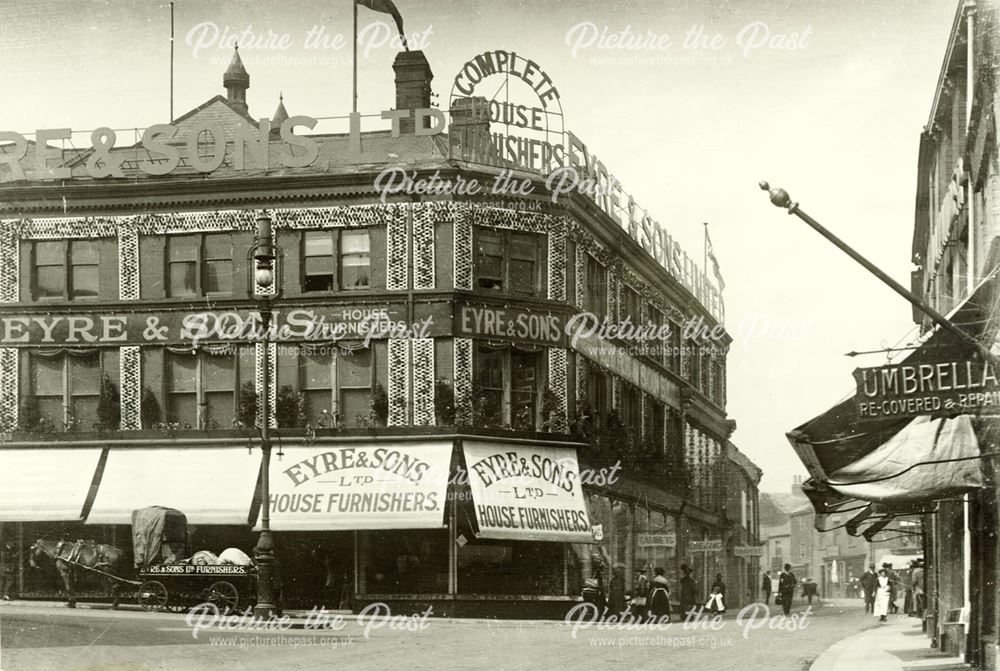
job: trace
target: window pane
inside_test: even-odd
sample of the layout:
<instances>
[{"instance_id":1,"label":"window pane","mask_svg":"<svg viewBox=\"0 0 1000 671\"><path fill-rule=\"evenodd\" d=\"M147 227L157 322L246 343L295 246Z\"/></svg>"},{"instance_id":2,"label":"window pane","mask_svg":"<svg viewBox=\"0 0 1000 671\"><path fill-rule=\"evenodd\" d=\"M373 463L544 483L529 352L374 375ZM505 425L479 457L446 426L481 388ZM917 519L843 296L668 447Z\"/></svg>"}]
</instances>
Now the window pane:
<instances>
[{"instance_id":1,"label":"window pane","mask_svg":"<svg viewBox=\"0 0 1000 671\"><path fill-rule=\"evenodd\" d=\"M228 233L224 234L206 234L204 239L205 259L225 259L231 262L233 258L233 253L232 236Z\"/></svg>"},{"instance_id":2,"label":"window pane","mask_svg":"<svg viewBox=\"0 0 1000 671\"><path fill-rule=\"evenodd\" d=\"M234 395L233 391L225 392L205 392L205 420L204 429L223 429L232 428L234 416Z\"/></svg>"},{"instance_id":3,"label":"window pane","mask_svg":"<svg viewBox=\"0 0 1000 671\"><path fill-rule=\"evenodd\" d=\"M534 261L537 257L538 245L539 236L528 234L511 233L511 257L516 258L525 259Z\"/></svg>"},{"instance_id":4,"label":"window pane","mask_svg":"<svg viewBox=\"0 0 1000 671\"><path fill-rule=\"evenodd\" d=\"M320 275L327 275L331 277L334 271L334 262L332 256L318 256L316 257L307 257L305 260L305 273L307 276Z\"/></svg>"},{"instance_id":5,"label":"window pane","mask_svg":"<svg viewBox=\"0 0 1000 671\"><path fill-rule=\"evenodd\" d=\"M304 392L305 400L305 409L306 421L314 427L319 427L325 409L328 419L333 411L331 391L327 390L312 390Z\"/></svg>"},{"instance_id":6,"label":"window pane","mask_svg":"<svg viewBox=\"0 0 1000 671\"><path fill-rule=\"evenodd\" d=\"M63 394L63 357L45 357L31 356L32 388L35 396L57 396L61 398Z\"/></svg>"},{"instance_id":7,"label":"window pane","mask_svg":"<svg viewBox=\"0 0 1000 671\"><path fill-rule=\"evenodd\" d=\"M331 389L331 359L329 355L321 355L305 354L301 357L302 387L305 389Z\"/></svg>"},{"instance_id":8,"label":"window pane","mask_svg":"<svg viewBox=\"0 0 1000 671\"><path fill-rule=\"evenodd\" d=\"M80 266L74 265L72 268L72 284L71 297L97 297L99 280L98 275L98 266Z\"/></svg>"},{"instance_id":9,"label":"window pane","mask_svg":"<svg viewBox=\"0 0 1000 671\"><path fill-rule=\"evenodd\" d=\"M344 257L341 272L343 289L360 288L364 288L370 286L370 271L367 257L360 259L353 257Z\"/></svg>"},{"instance_id":10,"label":"window pane","mask_svg":"<svg viewBox=\"0 0 1000 671\"><path fill-rule=\"evenodd\" d=\"M82 431L93 430L95 425L98 421L97 412L98 400L98 396L76 396L71 399L70 412L75 428Z\"/></svg>"},{"instance_id":11,"label":"window pane","mask_svg":"<svg viewBox=\"0 0 1000 671\"><path fill-rule=\"evenodd\" d=\"M333 288L333 277L331 273L326 275L308 275L304 280L303 289L305 292L326 291L331 291Z\"/></svg>"},{"instance_id":12,"label":"window pane","mask_svg":"<svg viewBox=\"0 0 1000 671\"><path fill-rule=\"evenodd\" d=\"M72 355L69 359L70 393L74 395L95 395L99 393L100 387L100 364L98 356L76 357Z\"/></svg>"},{"instance_id":13,"label":"window pane","mask_svg":"<svg viewBox=\"0 0 1000 671\"><path fill-rule=\"evenodd\" d=\"M232 392L235 387L235 357L231 355L220 355L202 354L204 388L206 392Z\"/></svg>"},{"instance_id":14,"label":"window pane","mask_svg":"<svg viewBox=\"0 0 1000 671\"><path fill-rule=\"evenodd\" d=\"M345 354L339 355L338 362L341 387L359 387L370 388L371 382L371 349L357 349Z\"/></svg>"},{"instance_id":15,"label":"window pane","mask_svg":"<svg viewBox=\"0 0 1000 671\"><path fill-rule=\"evenodd\" d=\"M46 423L51 427L62 429L64 422L64 408L61 394L58 396L52 396L38 397L37 399L40 418L45 420Z\"/></svg>"},{"instance_id":16,"label":"window pane","mask_svg":"<svg viewBox=\"0 0 1000 671\"><path fill-rule=\"evenodd\" d=\"M327 256L332 258L334 252L333 239L331 232L327 231L307 231L305 235L304 247L306 256Z\"/></svg>"},{"instance_id":17,"label":"window pane","mask_svg":"<svg viewBox=\"0 0 1000 671\"><path fill-rule=\"evenodd\" d=\"M191 354L171 354L168 359L166 368L167 390L175 392L194 392L196 387L195 382L197 367L197 357Z\"/></svg>"},{"instance_id":18,"label":"window pane","mask_svg":"<svg viewBox=\"0 0 1000 671\"><path fill-rule=\"evenodd\" d=\"M535 294L535 262L512 259L510 263L510 268L512 289L515 293L524 294Z\"/></svg>"},{"instance_id":19,"label":"window pane","mask_svg":"<svg viewBox=\"0 0 1000 671\"><path fill-rule=\"evenodd\" d=\"M346 427L359 427L364 425L359 421L359 417L365 420L369 418L372 396L369 389L352 389L341 391L340 399L341 399L340 411L342 421Z\"/></svg>"},{"instance_id":20,"label":"window pane","mask_svg":"<svg viewBox=\"0 0 1000 671\"><path fill-rule=\"evenodd\" d=\"M195 295L196 291L196 263L192 261L170 263L169 268L170 296L188 296Z\"/></svg>"},{"instance_id":21,"label":"window pane","mask_svg":"<svg viewBox=\"0 0 1000 671\"><path fill-rule=\"evenodd\" d=\"M36 283L38 296L41 298L52 297L61 297L64 295L65 279L65 271L62 265L56 266L45 266L36 268Z\"/></svg>"},{"instance_id":22,"label":"window pane","mask_svg":"<svg viewBox=\"0 0 1000 671\"><path fill-rule=\"evenodd\" d=\"M206 293L223 293L227 294L232 293L233 287L233 262L230 260L205 261L204 289Z\"/></svg>"},{"instance_id":23,"label":"window pane","mask_svg":"<svg viewBox=\"0 0 1000 671\"><path fill-rule=\"evenodd\" d=\"M191 428L197 428L197 407L196 398L194 393L170 393L167 398L168 404L166 411L166 421L169 423L178 423L182 425L187 425Z\"/></svg>"},{"instance_id":24,"label":"window pane","mask_svg":"<svg viewBox=\"0 0 1000 671\"><path fill-rule=\"evenodd\" d=\"M480 349L477 353L476 362L476 378L479 385L483 387L502 390L503 386L503 359L504 351L500 350L492 351L484 349Z\"/></svg>"},{"instance_id":25,"label":"window pane","mask_svg":"<svg viewBox=\"0 0 1000 671\"><path fill-rule=\"evenodd\" d=\"M35 243L35 257L36 265L62 265L65 261L62 241L40 241Z\"/></svg>"},{"instance_id":26,"label":"window pane","mask_svg":"<svg viewBox=\"0 0 1000 671\"><path fill-rule=\"evenodd\" d=\"M195 235L179 235L168 238L169 253L168 257L170 261L196 261L198 257L198 250L199 236Z\"/></svg>"},{"instance_id":27,"label":"window pane","mask_svg":"<svg viewBox=\"0 0 1000 671\"><path fill-rule=\"evenodd\" d=\"M73 241L71 247L71 262L74 264L95 264L99 263L98 245L93 241Z\"/></svg>"},{"instance_id":28,"label":"window pane","mask_svg":"<svg viewBox=\"0 0 1000 671\"><path fill-rule=\"evenodd\" d=\"M341 233L341 254L368 254L370 250L369 232L365 231L345 231Z\"/></svg>"}]
</instances>

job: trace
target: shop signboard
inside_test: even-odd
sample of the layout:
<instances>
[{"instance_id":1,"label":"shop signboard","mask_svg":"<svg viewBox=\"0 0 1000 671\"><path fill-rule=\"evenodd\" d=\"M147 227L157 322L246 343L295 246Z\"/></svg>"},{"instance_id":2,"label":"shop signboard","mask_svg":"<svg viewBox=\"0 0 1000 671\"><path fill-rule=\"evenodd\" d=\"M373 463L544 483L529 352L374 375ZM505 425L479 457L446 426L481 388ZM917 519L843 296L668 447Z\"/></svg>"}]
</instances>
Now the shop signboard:
<instances>
[{"instance_id":1,"label":"shop signboard","mask_svg":"<svg viewBox=\"0 0 1000 671\"><path fill-rule=\"evenodd\" d=\"M468 337L530 343L540 345L563 347L566 342L566 320L564 315L546 310L532 310L510 306L505 307L473 304L462 304L455 307L455 334Z\"/></svg>"},{"instance_id":2,"label":"shop signboard","mask_svg":"<svg viewBox=\"0 0 1000 671\"><path fill-rule=\"evenodd\" d=\"M637 534L637 542L640 547L655 547L674 548L677 544L676 533L667 532L669 533L641 533Z\"/></svg>"},{"instance_id":3,"label":"shop signboard","mask_svg":"<svg viewBox=\"0 0 1000 671\"><path fill-rule=\"evenodd\" d=\"M888 419L970 411L989 406L1000 406L1000 382L993 362L955 357L949 359L919 363L905 363L858 369L854 371L857 387L855 399L859 418L863 420Z\"/></svg>"},{"instance_id":4,"label":"shop signboard","mask_svg":"<svg viewBox=\"0 0 1000 671\"><path fill-rule=\"evenodd\" d=\"M485 538L590 543L595 539L582 489L575 449L525 444L514 444L463 440L463 448L480 536Z\"/></svg>"},{"instance_id":5,"label":"shop signboard","mask_svg":"<svg viewBox=\"0 0 1000 671\"><path fill-rule=\"evenodd\" d=\"M764 554L764 546L738 546L734 548L734 555L737 557L749 558L754 557L762 557Z\"/></svg>"},{"instance_id":6,"label":"shop signboard","mask_svg":"<svg viewBox=\"0 0 1000 671\"><path fill-rule=\"evenodd\" d=\"M722 540L703 540L701 541L688 541L687 546L689 552L722 552Z\"/></svg>"},{"instance_id":7,"label":"shop signboard","mask_svg":"<svg viewBox=\"0 0 1000 671\"><path fill-rule=\"evenodd\" d=\"M272 459L270 463L270 525L276 531L403 529L438 528L444 526L445 498L453 445L451 441L422 441L418 442L368 443L336 445L284 446L282 460Z\"/></svg>"}]
</instances>

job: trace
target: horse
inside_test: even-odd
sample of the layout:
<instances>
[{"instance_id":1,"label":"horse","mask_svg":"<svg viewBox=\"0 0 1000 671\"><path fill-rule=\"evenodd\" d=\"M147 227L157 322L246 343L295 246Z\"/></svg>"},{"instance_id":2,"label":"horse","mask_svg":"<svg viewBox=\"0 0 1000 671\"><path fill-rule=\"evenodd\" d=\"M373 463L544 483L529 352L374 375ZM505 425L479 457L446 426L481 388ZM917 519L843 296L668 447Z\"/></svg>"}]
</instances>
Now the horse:
<instances>
[{"instance_id":1,"label":"horse","mask_svg":"<svg viewBox=\"0 0 1000 671\"><path fill-rule=\"evenodd\" d=\"M96 543L92 541L77 540L72 542L63 540L39 539L29 548L29 564L34 568L39 568L39 563L43 557L53 561L62 579L69 597L67 607L75 608L76 603L74 591L75 575L78 568L94 570L100 572L113 574L124 555L123 551L110 545ZM117 590L112 589L113 595L112 609L117 608L120 598Z\"/></svg>"}]
</instances>

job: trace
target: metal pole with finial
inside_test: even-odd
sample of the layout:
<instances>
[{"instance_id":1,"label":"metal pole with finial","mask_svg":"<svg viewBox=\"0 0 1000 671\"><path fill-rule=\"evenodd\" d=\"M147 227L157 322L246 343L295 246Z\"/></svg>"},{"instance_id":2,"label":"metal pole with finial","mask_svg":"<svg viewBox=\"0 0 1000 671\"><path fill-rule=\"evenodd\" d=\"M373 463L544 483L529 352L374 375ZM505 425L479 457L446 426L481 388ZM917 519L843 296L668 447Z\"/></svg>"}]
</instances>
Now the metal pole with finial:
<instances>
[{"instance_id":1,"label":"metal pole with finial","mask_svg":"<svg viewBox=\"0 0 1000 671\"><path fill-rule=\"evenodd\" d=\"M996 361L989 348L964 331L935 309L923 302L920 298L900 284L802 210L786 191L780 188L772 189L767 181L759 181L759 188L769 193L770 201L777 207L787 209L789 215L794 214L875 276L931 319L937 325L953 334L961 341L975 349L986 361Z\"/></svg>"},{"instance_id":2,"label":"metal pole with finial","mask_svg":"<svg viewBox=\"0 0 1000 671\"><path fill-rule=\"evenodd\" d=\"M174 46L175 32L174 9L174 2L170 2L170 76L169 81L170 89L169 120L173 123L174 115Z\"/></svg>"},{"instance_id":3,"label":"metal pole with finial","mask_svg":"<svg viewBox=\"0 0 1000 671\"><path fill-rule=\"evenodd\" d=\"M358 74L357 55L358 29L358 11L357 0L351 0L353 11L353 17L352 66L353 70L352 87L352 112L357 114L357 100L358 96L357 89L357 78Z\"/></svg>"}]
</instances>

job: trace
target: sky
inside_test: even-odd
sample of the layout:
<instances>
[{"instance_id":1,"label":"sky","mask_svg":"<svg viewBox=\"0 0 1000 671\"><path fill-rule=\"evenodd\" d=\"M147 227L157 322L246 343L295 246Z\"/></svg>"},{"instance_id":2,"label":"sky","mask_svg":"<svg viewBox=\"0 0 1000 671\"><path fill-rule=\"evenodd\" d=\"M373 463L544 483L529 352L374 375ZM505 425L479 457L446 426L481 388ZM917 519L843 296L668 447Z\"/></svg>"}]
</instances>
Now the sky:
<instances>
[{"instance_id":1,"label":"sky","mask_svg":"<svg viewBox=\"0 0 1000 671\"><path fill-rule=\"evenodd\" d=\"M584 140L633 197L700 263L706 221L725 282L726 326L734 340L728 361L728 415L739 424L732 441L764 470L762 491L788 491L794 475L806 473L783 435L853 392L852 369L884 362L884 353L849 359L844 353L882 348L915 337L909 305L796 218L772 206L756 184L763 179L788 190L799 206L908 287L919 134L927 121L958 0L744 0L488 1L396 0L411 45L422 47L432 67L438 103L446 107L454 76L465 61L489 49L514 50L541 65L559 89L566 127ZM169 120L169 2L158 0L0 0L0 130L139 128ZM271 116L282 93L289 113L323 117L345 116L351 109L351 0L175 0L175 117L222 92L221 77L231 57L231 35L244 35L240 51L252 80L247 99L253 117ZM365 42L359 53L359 112L373 115L394 105L392 62L398 47L387 40L389 16L361 8L358 15ZM627 32L644 38L636 49L617 49L596 37Z\"/></svg>"}]
</instances>

